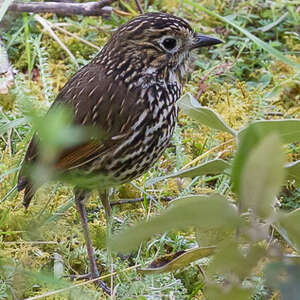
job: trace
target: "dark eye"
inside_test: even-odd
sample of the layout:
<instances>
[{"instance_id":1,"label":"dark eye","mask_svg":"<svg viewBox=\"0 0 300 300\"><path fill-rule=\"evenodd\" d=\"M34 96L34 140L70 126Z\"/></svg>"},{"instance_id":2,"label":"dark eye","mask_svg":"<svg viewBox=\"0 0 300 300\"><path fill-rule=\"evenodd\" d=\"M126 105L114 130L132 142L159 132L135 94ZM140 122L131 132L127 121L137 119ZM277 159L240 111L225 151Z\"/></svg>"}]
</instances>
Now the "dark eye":
<instances>
[{"instance_id":1,"label":"dark eye","mask_svg":"<svg viewBox=\"0 0 300 300\"><path fill-rule=\"evenodd\" d=\"M176 40L172 38L167 38L162 42L164 43L162 43L165 49L170 50L171 50L176 47Z\"/></svg>"}]
</instances>

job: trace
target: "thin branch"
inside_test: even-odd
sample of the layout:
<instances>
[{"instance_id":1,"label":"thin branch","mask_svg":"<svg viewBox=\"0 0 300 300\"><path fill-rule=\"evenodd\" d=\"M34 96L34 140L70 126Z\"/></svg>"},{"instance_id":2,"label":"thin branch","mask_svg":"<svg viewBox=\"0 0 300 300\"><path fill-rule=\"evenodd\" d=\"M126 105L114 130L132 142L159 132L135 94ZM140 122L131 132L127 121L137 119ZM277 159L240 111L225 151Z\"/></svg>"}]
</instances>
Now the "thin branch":
<instances>
[{"instance_id":1,"label":"thin branch","mask_svg":"<svg viewBox=\"0 0 300 300\"><path fill-rule=\"evenodd\" d=\"M67 53L70 57L73 62L76 66L78 69L78 64L76 59L71 52L58 37L52 29L51 26L47 20L36 14L35 16L34 14L34 19L41 24L44 28L52 37Z\"/></svg>"},{"instance_id":2,"label":"thin branch","mask_svg":"<svg viewBox=\"0 0 300 300\"><path fill-rule=\"evenodd\" d=\"M54 241L22 241L18 242L3 242L4 245L20 245L27 244L31 245L32 243L32 245L39 244L58 244L58 242Z\"/></svg>"},{"instance_id":3,"label":"thin branch","mask_svg":"<svg viewBox=\"0 0 300 300\"><path fill-rule=\"evenodd\" d=\"M65 292L72 289L87 285L93 282L95 282L102 279L108 278L113 275L117 275L124 272L133 270L138 268L142 265L140 264L138 265L132 266L122 270L113 272L113 273L102 276L77 284L72 285L65 288L60 289L52 291L53 292L47 292L41 295L36 296L24 299L25 300L34 300L48 297L49 296L55 295L59 293Z\"/></svg>"},{"instance_id":4,"label":"thin branch","mask_svg":"<svg viewBox=\"0 0 300 300\"><path fill-rule=\"evenodd\" d=\"M209 155L210 153L214 152L220 148L231 143L235 141L235 139L233 138L214 147L205 152L199 156L195 159L191 161L179 170L182 171L188 168L192 165L193 165Z\"/></svg>"},{"instance_id":5,"label":"thin branch","mask_svg":"<svg viewBox=\"0 0 300 300\"><path fill-rule=\"evenodd\" d=\"M143 14L144 12L142 7L139 1L140 0L135 0L136 5L140 13Z\"/></svg>"},{"instance_id":6,"label":"thin branch","mask_svg":"<svg viewBox=\"0 0 300 300\"><path fill-rule=\"evenodd\" d=\"M73 3L76 1L72 0L48 0L49 2L53 2L68 3Z\"/></svg>"},{"instance_id":7,"label":"thin branch","mask_svg":"<svg viewBox=\"0 0 300 300\"><path fill-rule=\"evenodd\" d=\"M9 62L8 54L7 54L5 46L0 38L0 94L8 94L9 89L14 85L14 77L13 70Z\"/></svg>"},{"instance_id":8,"label":"thin branch","mask_svg":"<svg viewBox=\"0 0 300 300\"><path fill-rule=\"evenodd\" d=\"M66 34L71 36L85 44L89 45L89 46L94 48L99 51L101 48L80 37L79 36L68 31L55 24L51 23L49 25L54 28Z\"/></svg>"},{"instance_id":9,"label":"thin branch","mask_svg":"<svg viewBox=\"0 0 300 300\"><path fill-rule=\"evenodd\" d=\"M118 15L121 16L131 16L131 13L130 13L116 9L117 8L113 8L113 12Z\"/></svg>"},{"instance_id":10,"label":"thin branch","mask_svg":"<svg viewBox=\"0 0 300 300\"><path fill-rule=\"evenodd\" d=\"M115 0L102 0L97 2L75 3L50 2L30 2L26 3L20 2L15 2L10 5L8 9L9 11L20 12L45 13L56 13L62 15L73 15L96 16L107 16L111 15L112 7L108 6Z\"/></svg>"},{"instance_id":11,"label":"thin branch","mask_svg":"<svg viewBox=\"0 0 300 300\"><path fill-rule=\"evenodd\" d=\"M110 205L113 206L119 205L130 204L136 203L144 201L144 197L139 197L141 198L125 199L120 199L122 200L110 202ZM160 200L162 201L169 202L173 200L175 198L171 197L161 197Z\"/></svg>"}]
</instances>

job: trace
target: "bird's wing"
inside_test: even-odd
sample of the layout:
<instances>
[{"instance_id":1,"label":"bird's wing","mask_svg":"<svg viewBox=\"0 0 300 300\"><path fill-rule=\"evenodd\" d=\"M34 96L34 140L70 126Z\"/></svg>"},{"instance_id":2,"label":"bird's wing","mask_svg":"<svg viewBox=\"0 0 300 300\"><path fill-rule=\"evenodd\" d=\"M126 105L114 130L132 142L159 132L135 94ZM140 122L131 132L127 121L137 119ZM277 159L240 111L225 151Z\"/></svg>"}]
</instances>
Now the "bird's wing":
<instances>
[{"instance_id":1,"label":"bird's wing","mask_svg":"<svg viewBox=\"0 0 300 300\"><path fill-rule=\"evenodd\" d=\"M141 112L145 110L145 105L142 100L137 104L137 100L139 96L138 90L133 89L130 92L124 84L113 77L105 76L104 68L99 65L90 63L78 71L66 84L58 95L50 110L61 105L68 105L73 111L73 121L75 125L83 125L89 128L98 129L100 134L104 133L104 138L97 138L71 148L64 149L55 164L56 168L65 170L81 166L90 161L98 157L113 145L125 140L131 132L131 125L135 123ZM39 140L36 134L30 143L26 154L24 163L27 164L34 161L39 157L38 148ZM19 183L24 175L21 169L19 177ZM26 187L20 183L20 189ZM134 103L134 113L131 111Z\"/></svg>"}]
</instances>

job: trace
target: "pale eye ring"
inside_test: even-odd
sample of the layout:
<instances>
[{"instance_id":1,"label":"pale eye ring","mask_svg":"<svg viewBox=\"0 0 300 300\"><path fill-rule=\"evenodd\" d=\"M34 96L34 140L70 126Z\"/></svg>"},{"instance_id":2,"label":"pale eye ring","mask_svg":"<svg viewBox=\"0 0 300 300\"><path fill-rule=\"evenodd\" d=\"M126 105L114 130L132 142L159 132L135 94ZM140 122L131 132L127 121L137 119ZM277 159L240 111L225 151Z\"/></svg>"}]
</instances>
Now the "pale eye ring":
<instances>
[{"instance_id":1,"label":"pale eye ring","mask_svg":"<svg viewBox=\"0 0 300 300\"><path fill-rule=\"evenodd\" d=\"M165 38L162 43L162 44L165 49L170 51L171 50L175 48L177 44L177 43L176 39L172 38L168 37L170 38Z\"/></svg>"}]
</instances>

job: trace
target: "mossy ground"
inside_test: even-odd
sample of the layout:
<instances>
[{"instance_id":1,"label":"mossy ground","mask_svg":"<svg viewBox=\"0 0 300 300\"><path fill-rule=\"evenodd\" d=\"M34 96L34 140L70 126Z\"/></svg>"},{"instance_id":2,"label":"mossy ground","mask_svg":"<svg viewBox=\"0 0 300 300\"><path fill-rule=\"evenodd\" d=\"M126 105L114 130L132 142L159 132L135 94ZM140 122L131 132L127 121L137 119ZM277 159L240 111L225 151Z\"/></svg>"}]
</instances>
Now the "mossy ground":
<instances>
[{"instance_id":1,"label":"mossy ground","mask_svg":"<svg viewBox=\"0 0 300 300\"><path fill-rule=\"evenodd\" d=\"M64 282L53 277L55 267L61 265L54 258L55 252L61 256L64 267L64 274L82 274L88 270L88 262L79 220L74 204L60 214L55 213L72 198L72 186L52 183L40 188L26 213L22 205L22 193L10 192L16 181L16 169L20 164L32 133L30 124L26 121L13 128L8 128L1 136L0 187L0 299L21 299L43 294L69 285L68 280ZM183 3L180 9L177 1L155 1L145 1L145 11L159 10L177 14L187 19L196 31L220 36L226 42L218 47L203 50L195 55L193 67L187 77L184 92L190 92L204 105L217 111L232 128L239 129L254 120L263 119L300 118L300 85L294 69L275 59L236 30L218 20ZM153 201L114 207L112 230L116 231L136 221L159 213L167 204L159 199L164 196L176 197L190 193L205 193L215 191L232 197L227 176L220 176L212 180L202 177L196 181L189 179L170 179L146 188L145 183L148 179L167 174L193 163L197 164L216 157L230 159L236 148L235 142L230 135L201 126L183 114L180 114L177 128L170 147L156 165L146 174L134 182L135 186L128 184L115 189L112 199L142 197L146 194L156 198L157 202ZM15 83L10 95L0 95L1 114L1 125L5 126L24 117L24 102L29 101L42 115L64 84L77 68L66 53L43 29L31 16L24 17L7 15L6 24L2 31L2 38L7 45L10 61L17 72ZM204 280L196 263L178 273L149 276L139 275L134 267L126 272L126 268L150 262L159 255L189 248L197 243L193 232L173 232L154 237L137 251L127 256L107 253L105 240L107 235L105 218L97 194L94 193L88 203L89 221L93 242L97 249L96 254L102 274L118 273L112 277L119 299L193 299L204 299ZM231 18L238 24L279 50L292 60L300 65L300 18L298 1L238 1L204 0L198 2L223 16ZM62 17L46 13L43 17L99 47L103 46L111 35L112 31L132 17L130 11L126 17L114 12L110 19L91 17ZM75 57L79 66L86 64L97 51L92 47L65 33L55 30L57 35ZM81 288L47 297L51 299L103 298L103 293L91 284ZM299 189L286 186L280 198L286 209L299 207ZM253 299L279 299L276 293L265 288L261 268L257 269L257 292ZM290 162L300 158L300 144L293 144L286 148ZM289 12L283 20L268 30L262 27L277 21L285 12ZM121 2L113 4L115 8L128 12ZM134 1L125 2L137 13ZM45 271L44 277L35 273L39 271ZM32 70L29 80L28 70ZM108 284L112 278L106 278Z\"/></svg>"}]
</instances>

